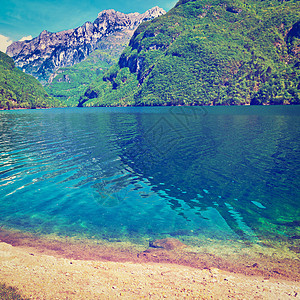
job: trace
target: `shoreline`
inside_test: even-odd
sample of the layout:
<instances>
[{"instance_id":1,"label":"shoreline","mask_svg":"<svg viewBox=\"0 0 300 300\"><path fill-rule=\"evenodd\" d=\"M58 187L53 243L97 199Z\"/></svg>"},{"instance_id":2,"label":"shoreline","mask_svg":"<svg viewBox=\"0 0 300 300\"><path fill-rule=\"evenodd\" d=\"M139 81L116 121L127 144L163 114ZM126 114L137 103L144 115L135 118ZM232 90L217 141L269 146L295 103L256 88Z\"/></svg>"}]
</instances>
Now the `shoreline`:
<instances>
[{"instance_id":1,"label":"shoreline","mask_svg":"<svg viewBox=\"0 0 300 300\"><path fill-rule=\"evenodd\" d=\"M158 247L149 245L154 243L148 240L142 244L137 244L127 240L108 241L108 240L93 239L81 236L58 236L54 234L44 235L40 235L13 229L4 229L3 226L0 230L0 242L5 243L14 247L25 249L38 253L66 259L81 260L141 263L149 263L147 262L173 264L202 269L216 268L231 272L247 275L257 275L272 278L291 279L300 281L300 273L299 240L295 240L293 246L282 241L277 244L266 241L262 242L263 246L257 245L259 244L240 241L236 242L232 240L227 241L214 239L198 240L193 237L189 241L187 236L183 236L176 238L167 236L164 238L156 241L161 241L168 240L164 243L158 243Z\"/></svg>"},{"instance_id":2,"label":"shoreline","mask_svg":"<svg viewBox=\"0 0 300 300\"><path fill-rule=\"evenodd\" d=\"M20 108L12 108L8 109L0 108L0 111L7 111L22 110L40 110L47 109L51 109L52 107L43 107L29 108L24 108L18 107ZM52 108L67 108L65 107L54 107Z\"/></svg>"},{"instance_id":3,"label":"shoreline","mask_svg":"<svg viewBox=\"0 0 300 300\"><path fill-rule=\"evenodd\" d=\"M23 296L32 299L127 299L230 299L296 299L299 295L300 283L295 281L282 279L270 278L254 275L250 276L224 271L216 268L200 269L173 264L147 262L143 263L84 260L72 260L33 252L26 249L9 245L5 243L0 243L0 252L1 264L0 281L17 288Z\"/></svg>"},{"instance_id":4,"label":"shoreline","mask_svg":"<svg viewBox=\"0 0 300 300\"><path fill-rule=\"evenodd\" d=\"M265 103L257 105L258 104L242 103L244 104L226 105L228 104L220 105L213 105L209 104L203 105L180 105L182 104L174 105L128 105L122 106L117 105L115 106L104 106L106 105L100 106L71 106L51 107L46 107L26 108L12 108L8 109L0 108L0 111L19 110L39 110L57 108L109 108L120 108L125 107L123 108L136 107L140 107L138 108L145 107L196 107L212 107L237 106L235 107L244 106L253 106L257 107L266 106L296 106L300 105L300 104L295 103L289 104L291 103L273 104L267 104Z\"/></svg>"},{"instance_id":5,"label":"shoreline","mask_svg":"<svg viewBox=\"0 0 300 300\"><path fill-rule=\"evenodd\" d=\"M237 299L266 299L271 297L281 299L294 299L300 295L300 281L299 262L288 259L280 260L262 255L256 257L242 253L235 257L217 256L211 253L196 253L192 247L169 249L154 248L138 246L134 248L125 243L110 243L99 241L87 241L68 238L64 240L56 237L48 238L38 237L25 233L7 231L0 229L0 281L7 284L18 288L24 296L34 299L134 299L185 299L224 299L230 297Z\"/></svg>"}]
</instances>

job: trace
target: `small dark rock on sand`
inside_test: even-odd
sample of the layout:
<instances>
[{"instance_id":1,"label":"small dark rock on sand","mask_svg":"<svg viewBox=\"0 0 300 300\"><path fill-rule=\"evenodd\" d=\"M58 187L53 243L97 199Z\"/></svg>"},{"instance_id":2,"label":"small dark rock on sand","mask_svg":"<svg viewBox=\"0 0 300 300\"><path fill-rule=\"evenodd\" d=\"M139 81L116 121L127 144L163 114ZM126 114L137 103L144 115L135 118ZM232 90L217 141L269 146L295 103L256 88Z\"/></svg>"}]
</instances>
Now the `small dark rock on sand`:
<instances>
[{"instance_id":1,"label":"small dark rock on sand","mask_svg":"<svg viewBox=\"0 0 300 300\"><path fill-rule=\"evenodd\" d=\"M187 247L187 246L178 240L174 238L167 238L163 239L160 239L152 241L149 242L149 247L155 248L159 248L168 250L172 250L180 248Z\"/></svg>"}]
</instances>

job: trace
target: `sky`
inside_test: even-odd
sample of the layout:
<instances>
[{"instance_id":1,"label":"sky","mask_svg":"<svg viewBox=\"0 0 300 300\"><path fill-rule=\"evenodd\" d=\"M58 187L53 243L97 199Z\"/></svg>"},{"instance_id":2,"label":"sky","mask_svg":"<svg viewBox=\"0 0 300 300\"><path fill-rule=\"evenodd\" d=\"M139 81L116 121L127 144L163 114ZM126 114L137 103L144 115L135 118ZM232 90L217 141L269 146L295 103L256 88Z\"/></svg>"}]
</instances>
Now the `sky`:
<instances>
[{"instance_id":1,"label":"sky","mask_svg":"<svg viewBox=\"0 0 300 300\"><path fill-rule=\"evenodd\" d=\"M31 39L39 35L43 30L47 30L51 32L55 32L75 28L81 26L87 21L93 22L96 19L99 12L106 9L113 9L125 13L137 12L142 13L156 5L167 11L176 5L177 0L0 0L1 5L0 12L0 51L6 52L6 47L14 41L27 39Z\"/></svg>"}]
</instances>

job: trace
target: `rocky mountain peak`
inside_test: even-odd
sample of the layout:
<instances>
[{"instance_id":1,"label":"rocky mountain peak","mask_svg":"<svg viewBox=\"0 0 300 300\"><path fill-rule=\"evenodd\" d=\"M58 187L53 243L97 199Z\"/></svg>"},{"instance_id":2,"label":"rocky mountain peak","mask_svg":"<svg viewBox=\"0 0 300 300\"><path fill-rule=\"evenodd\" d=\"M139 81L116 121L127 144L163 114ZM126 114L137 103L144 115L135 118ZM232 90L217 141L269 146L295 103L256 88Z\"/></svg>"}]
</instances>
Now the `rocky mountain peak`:
<instances>
[{"instance_id":1,"label":"rocky mountain peak","mask_svg":"<svg viewBox=\"0 0 300 300\"><path fill-rule=\"evenodd\" d=\"M97 18L101 18L102 16L115 14L117 12L113 9L107 9L109 10L104 10L99 13L97 17Z\"/></svg>"},{"instance_id":2,"label":"rocky mountain peak","mask_svg":"<svg viewBox=\"0 0 300 300\"><path fill-rule=\"evenodd\" d=\"M157 17L163 14L165 14L165 11L160 8L161 7L156 6L148 10L143 14L146 15Z\"/></svg>"},{"instance_id":3,"label":"rocky mountain peak","mask_svg":"<svg viewBox=\"0 0 300 300\"><path fill-rule=\"evenodd\" d=\"M142 14L138 13L125 14L111 9L100 12L94 22L85 22L82 26L72 29L54 33L44 30L40 34L39 36L29 41L20 41L12 43L7 49L6 53L14 59L16 66L40 80L43 84L47 82L50 76L61 67L71 66L83 60L87 57L94 51L102 47L102 41L109 37L111 42L111 36L116 35L120 40L120 34L124 33L123 40L128 42L134 31L142 22L150 20L161 15L166 14L164 10L158 7L155 7Z\"/></svg>"},{"instance_id":4,"label":"rocky mountain peak","mask_svg":"<svg viewBox=\"0 0 300 300\"><path fill-rule=\"evenodd\" d=\"M49 33L51 33L46 30L43 30L40 34L40 36L44 36L48 34Z\"/></svg>"}]
</instances>

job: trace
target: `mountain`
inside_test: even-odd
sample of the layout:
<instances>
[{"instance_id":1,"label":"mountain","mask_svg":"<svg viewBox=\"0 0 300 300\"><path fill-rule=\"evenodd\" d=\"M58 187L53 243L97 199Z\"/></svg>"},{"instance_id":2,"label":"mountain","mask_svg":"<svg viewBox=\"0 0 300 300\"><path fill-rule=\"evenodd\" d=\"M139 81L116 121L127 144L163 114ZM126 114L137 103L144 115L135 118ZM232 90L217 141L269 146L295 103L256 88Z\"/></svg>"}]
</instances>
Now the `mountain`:
<instances>
[{"instance_id":1,"label":"mountain","mask_svg":"<svg viewBox=\"0 0 300 300\"><path fill-rule=\"evenodd\" d=\"M44 108L61 106L63 105L59 101L48 96L41 84L33 77L22 72L22 71L15 67L14 62L9 56L0 51L0 109L23 108Z\"/></svg>"},{"instance_id":2,"label":"mountain","mask_svg":"<svg viewBox=\"0 0 300 300\"><path fill-rule=\"evenodd\" d=\"M93 52L84 60L79 63L69 67L65 67L61 68L52 75L48 82L44 87L48 94L60 100L69 107L73 106L77 106L81 95L83 95L85 91L92 81L93 81L106 70L117 62L120 55L125 46L119 46L114 42L114 49L106 49L102 50L98 49Z\"/></svg>"},{"instance_id":3,"label":"mountain","mask_svg":"<svg viewBox=\"0 0 300 300\"><path fill-rule=\"evenodd\" d=\"M45 89L50 95L59 99L64 102L68 106L77 106L81 95L83 95L86 89L92 81L93 81L106 70L117 62L122 52L128 44L133 32L127 30L125 31L115 32L115 33L106 37L102 38L100 47L90 54L87 58L75 65L61 68L54 72L50 77L47 84L44 85Z\"/></svg>"},{"instance_id":4,"label":"mountain","mask_svg":"<svg viewBox=\"0 0 300 300\"><path fill-rule=\"evenodd\" d=\"M79 106L120 106L143 105L226 105L261 104L300 104L300 9L298 0L285 1L269 0L181 0L168 13L149 22L141 24L135 32L128 46L122 54L117 64L110 68L103 76L99 76L88 88L80 101Z\"/></svg>"},{"instance_id":5,"label":"mountain","mask_svg":"<svg viewBox=\"0 0 300 300\"><path fill-rule=\"evenodd\" d=\"M118 44L128 42L134 31L142 22L150 20L165 13L160 7L155 7L142 14L137 13L125 14L112 10L106 10L99 13L94 23L88 22L77 28L54 33L49 32L45 30L37 37L28 41L20 41L12 43L7 49L7 53L15 62L16 66L22 69L27 73L32 75L44 84L49 80L52 74L60 68L73 65L80 62L86 58L97 49L110 49L114 45L108 45L107 39L112 39L112 35Z\"/></svg>"}]
</instances>

